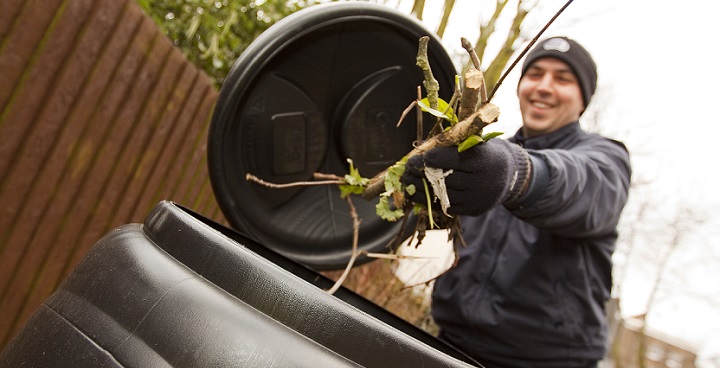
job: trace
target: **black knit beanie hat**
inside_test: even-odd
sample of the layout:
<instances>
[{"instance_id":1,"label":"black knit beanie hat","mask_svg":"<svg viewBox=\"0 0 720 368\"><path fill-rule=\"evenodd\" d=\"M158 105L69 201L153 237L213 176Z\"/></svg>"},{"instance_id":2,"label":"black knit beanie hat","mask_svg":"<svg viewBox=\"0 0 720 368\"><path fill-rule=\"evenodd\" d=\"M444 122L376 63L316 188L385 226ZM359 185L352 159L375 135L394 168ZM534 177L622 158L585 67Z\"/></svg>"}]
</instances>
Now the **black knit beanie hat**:
<instances>
[{"instance_id":1,"label":"black knit beanie hat","mask_svg":"<svg viewBox=\"0 0 720 368\"><path fill-rule=\"evenodd\" d=\"M552 57L561 60L570 66L578 80L583 98L586 109L596 89L597 79L596 65L591 56L579 43L566 37L552 37L542 41L528 53L523 65L521 78L524 76L528 69L536 60L546 57Z\"/></svg>"}]
</instances>

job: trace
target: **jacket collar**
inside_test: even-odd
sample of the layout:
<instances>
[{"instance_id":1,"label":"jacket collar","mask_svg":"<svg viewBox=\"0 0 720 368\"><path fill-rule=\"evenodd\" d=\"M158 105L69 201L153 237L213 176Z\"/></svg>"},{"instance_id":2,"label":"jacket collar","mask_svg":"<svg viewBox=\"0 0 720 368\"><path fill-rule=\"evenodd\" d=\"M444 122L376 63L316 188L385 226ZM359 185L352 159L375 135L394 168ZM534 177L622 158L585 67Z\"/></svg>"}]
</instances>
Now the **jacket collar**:
<instances>
[{"instance_id":1,"label":"jacket collar","mask_svg":"<svg viewBox=\"0 0 720 368\"><path fill-rule=\"evenodd\" d=\"M511 140L512 141L526 148L533 149L538 149L555 147L567 138L578 135L582 130L580 124L576 121L550 133L535 137L529 138L525 138L522 133L522 128L519 129Z\"/></svg>"}]
</instances>

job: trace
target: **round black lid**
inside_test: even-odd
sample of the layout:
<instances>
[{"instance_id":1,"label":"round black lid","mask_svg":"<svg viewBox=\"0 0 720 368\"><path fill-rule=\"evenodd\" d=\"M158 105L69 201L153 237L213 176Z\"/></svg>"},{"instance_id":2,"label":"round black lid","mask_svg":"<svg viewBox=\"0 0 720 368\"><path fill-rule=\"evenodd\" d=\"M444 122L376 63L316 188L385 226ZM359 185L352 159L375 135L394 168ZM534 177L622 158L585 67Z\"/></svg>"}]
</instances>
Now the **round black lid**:
<instances>
[{"instance_id":1,"label":"round black lid","mask_svg":"<svg viewBox=\"0 0 720 368\"><path fill-rule=\"evenodd\" d=\"M423 81L422 71L415 65L419 37L431 36L429 48L430 63L446 100L452 92L456 70L438 39L417 20L386 6L369 3L343 2L312 6L284 18L262 34L247 48L236 62L222 86L210 127L208 146L208 161L211 183L222 211L232 226L266 246L292 259L317 269L342 269L350 259L353 229L348 206L335 185L275 189L248 182L244 177L249 173L269 182L282 183L311 180L314 172L344 175L348 172L347 158L351 158L363 177L371 177L400 159L411 150L416 137L414 111L398 129L396 125L402 112L417 96L417 88ZM367 201L358 196L352 199L361 220L358 248L372 252L386 252L403 224L386 222L375 214L376 201ZM411 220L402 233L403 239L411 234L414 226ZM432 119L426 119L425 132L429 131Z\"/></svg>"}]
</instances>

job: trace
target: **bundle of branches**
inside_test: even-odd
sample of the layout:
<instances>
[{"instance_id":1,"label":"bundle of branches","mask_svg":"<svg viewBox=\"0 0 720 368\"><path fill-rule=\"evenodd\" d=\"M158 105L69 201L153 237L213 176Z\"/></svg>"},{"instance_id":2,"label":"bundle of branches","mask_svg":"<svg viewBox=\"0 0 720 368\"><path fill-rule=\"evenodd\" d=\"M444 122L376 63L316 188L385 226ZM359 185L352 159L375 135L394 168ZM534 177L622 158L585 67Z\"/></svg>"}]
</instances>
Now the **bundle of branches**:
<instances>
[{"instance_id":1,"label":"bundle of branches","mask_svg":"<svg viewBox=\"0 0 720 368\"><path fill-rule=\"evenodd\" d=\"M448 230L448 238L458 244L464 244L460 230L459 218L448 216L446 210L450 206L443 179L450 174L430 167L424 169L432 191L425 187L425 193L432 193L433 198L428 197L423 205L409 203L405 194L414 195L415 187L406 186L400 181L408 158L441 146L449 147L456 146L460 152L496 136L501 133L482 134L483 129L499 119L500 110L490 101L506 76L552 23L573 0L569 0L538 33L498 81L488 97L484 78L477 55L470 42L463 38L462 46L469 53L473 65L466 70L461 81L456 75L455 90L449 103L439 98L439 84L433 75L427 56L429 37L421 37L415 64L422 69L424 76L423 82L427 95L424 99L418 86L418 99L410 104L400 117L399 125L413 108L418 109L418 135L415 147L397 163L370 179L363 178L349 159L349 173L343 177L325 174L315 174L315 181L283 184L268 183L250 174L245 178L267 186L278 188L301 185L339 185L342 197L347 201L353 221L353 234L352 255L342 275L328 292L333 293L341 286L359 254L357 249L360 221L350 196L357 193L368 201L380 197L376 210L377 215L388 221L407 220L409 211L415 211L417 221L415 225L416 246L420 245L428 229L443 228ZM429 113L438 119L426 138L421 136L422 111ZM367 255L386 258L388 255ZM440 211L432 209L439 203Z\"/></svg>"},{"instance_id":2,"label":"bundle of branches","mask_svg":"<svg viewBox=\"0 0 720 368\"><path fill-rule=\"evenodd\" d=\"M456 88L449 103L439 98L439 85L432 72L427 53L428 49L429 37L420 38L416 64L422 69L424 76L423 84L427 93L427 98L420 97L411 103L402 115L398 124L403 121L411 109L418 108L418 125L422 125L422 110L436 117L437 121L427 137L419 137L415 148L398 162L371 179L363 178L349 159L349 173L343 177L329 174L315 173L313 181L282 184L268 183L251 174L247 174L246 179L273 188L283 188L293 186L322 185L339 185L342 196L348 203L353 221L353 236L352 255L343 274L329 291L333 292L341 285L358 256L358 238L360 222L350 196L359 193L364 199L371 200L380 197L376 214L389 221L396 221L402 218L407 219L406 213L413 210L418 214L416 224L417 246L422 242L426 229L439 228L448 228L450 240L460 238L458 219L449 217L445 212L449 204L444 188L442 173L438 173L437 180L431 180L432 191L426 190L426 193L434 193L435 198L427 198L427 206L414 205L405 199L405 193L415 189L405 187L400 180L408 158L439 146L458 146L458 150L463 150L492 137L494 135L481 135L483 128L497 120L499 116L499 109L488 102L483 75L479 69L478 60L469 42L463 38L463 46L471 55L476 65L466 70L461 86L460 79L456 77ZM435 202L441 203L442 211L432 211Z\"/></svg>"}]
</instances>

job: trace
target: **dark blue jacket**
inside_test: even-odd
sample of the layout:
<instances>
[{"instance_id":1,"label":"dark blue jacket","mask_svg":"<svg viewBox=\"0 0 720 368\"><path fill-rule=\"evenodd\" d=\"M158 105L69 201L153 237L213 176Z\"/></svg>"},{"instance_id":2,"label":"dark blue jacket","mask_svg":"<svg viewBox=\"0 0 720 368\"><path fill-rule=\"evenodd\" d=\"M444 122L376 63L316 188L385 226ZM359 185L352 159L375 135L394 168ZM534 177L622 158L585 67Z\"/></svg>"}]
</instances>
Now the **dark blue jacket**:
<instances>
[{"instance_id":1,"label":"dark blue jacket","mask_svg":"<svg viewBox=\"0 0 720 368\"><path fill-rule=\"evenodd\" d=\"M621 143L583 131L578 123L573 123L555 132L525 140L519 131L512 140L528 149L533 163L533 182L521 199L514 203L497 207L481 216L461 218L467 249L457 245L459 260L456 266L437 280L433 292L432 314L441 329L441 337L462 349L488 367L588 367L604 357L607 347L607 330L605 307L612 285L612 257L617 237L617 226L621 211L627 200L631 171L628 151Z\"/></svg>"}]
</instances>

